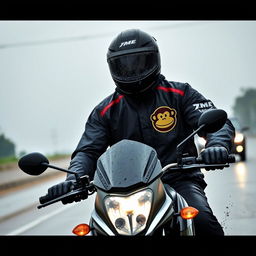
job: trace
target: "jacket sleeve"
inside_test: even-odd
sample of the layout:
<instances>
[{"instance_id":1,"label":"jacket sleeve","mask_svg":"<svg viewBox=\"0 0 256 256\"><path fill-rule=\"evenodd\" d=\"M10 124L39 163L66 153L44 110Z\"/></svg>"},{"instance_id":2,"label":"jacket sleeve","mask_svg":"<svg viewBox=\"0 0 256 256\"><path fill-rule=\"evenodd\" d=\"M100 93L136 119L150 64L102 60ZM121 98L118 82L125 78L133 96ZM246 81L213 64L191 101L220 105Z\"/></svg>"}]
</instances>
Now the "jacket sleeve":
<instances>
[{"instance_id":1,"label":"jacket sleeve","mask_svg":"<svg viewBox=\"0 0 256 256\"><path fill-rule=\"evenodd\" d=\"M183 113L185 117L186 122L193 127L193 129L198 128L198 122L199 118L203 112L209 109L216 109L212 101L207 99L201 94L196 90L192 88L189 84L185 84L186 87L185 90L182 102L183 104ZM197 135L206 138L206 143L205 147L218 146L222 146L226 148L230 152L232 146L235 133L235 129L230 120L228 118L225 125L218 131L214 133L206 133L202 132Z\"/></svg>"},{"instance_id":2,"label":"jacket sleeve","mask_svg":"<svg viewBox=\"0 0 256 256\"><path fill-rule=\"evenodd\" d=\"M85 129L79 142L76 148L71 157L71 161L70 163L69 170L77 172L79 176L85 175L89 175L90 179L93 180L95 169L96 171L96 165L97 161L101 154L105 152L109 144L109 139L107 125L104 119L100 115L99 109L95 108L90 115L85 125ZM67 180L75 179L74 174L67 174Z\"/></svg>"}]
</instances>

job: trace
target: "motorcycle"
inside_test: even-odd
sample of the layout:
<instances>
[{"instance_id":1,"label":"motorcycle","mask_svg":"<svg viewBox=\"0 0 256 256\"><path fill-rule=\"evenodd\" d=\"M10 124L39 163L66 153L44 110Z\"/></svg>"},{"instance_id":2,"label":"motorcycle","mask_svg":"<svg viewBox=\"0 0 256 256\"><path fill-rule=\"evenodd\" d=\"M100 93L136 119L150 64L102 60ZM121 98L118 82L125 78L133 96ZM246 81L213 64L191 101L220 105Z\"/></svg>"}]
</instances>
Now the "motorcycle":
<instances>
[{"instance_id":1,"label":"motorcycle","mask_svg":"<svg viewBox=\"0 0 256 256\"><path fill-rule=\"evenodd\" d=\"M197 215L199 211L195 208L189 206L184 198L168 185L162 182L161 178L165 173L173 171L186 171L201 168L211 167L218 168L229 167L229 163L235 162L235 156L229 155L228 163L211 165L203 163L199 157L188 157L183 155L183 148L186 142L194 137L194 135L203 130L210 133L215 132L223 126L228 116L224 110L216 109L204 111L201 116L198 123L198 128L177 146L176 150L177 156L177 162L169 164L163 168L162 167L155 150L151 147L139 142L125 139L115 144L99 157L93 181L90 181L89 176L85 175L80 177L74 172L51 165L46 157L40 153L36 152L23 156L18 163L21 170L30 175L39 175L45 171L48 167L69 173L74 174L76 178L76 183L72 191L50 201L47 194L39 198L40 205L36 207L39 209L60 201L64 204L81 201L87 199L91 195L96 192L96 196L94 205L89 224L79 224L72 231L75 235L82 236L86 235L99 236L150 236L161 235L170 236L174 235L185 236L190 236L195 235L194 225L193 220Z\"/></svg>"}]
</instances>

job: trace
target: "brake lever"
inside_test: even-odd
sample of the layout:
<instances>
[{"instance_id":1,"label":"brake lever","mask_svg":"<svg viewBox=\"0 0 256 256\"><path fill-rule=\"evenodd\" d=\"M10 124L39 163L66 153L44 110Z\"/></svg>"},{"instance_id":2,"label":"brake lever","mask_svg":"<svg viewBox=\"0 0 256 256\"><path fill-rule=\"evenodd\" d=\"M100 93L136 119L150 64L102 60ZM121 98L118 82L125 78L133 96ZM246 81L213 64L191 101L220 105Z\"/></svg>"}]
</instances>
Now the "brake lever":
<instances>
[{"instance_id":1,"label":"brake lever","mask_svg":"<svg viewBox=\"0 0 256 256\"><path fill-rule=\"evenodd\" d=\"M222 168L224 167L228 167L230 166L229 163L225 163L227 164L196 164L188 165L184 165L180 168L180 167L176 169L187 169L199 168L203 168L212 167L218 169L218 167ZM175 168L171 169L174 170L175 170Z\"/></svg>"},{"instance_id":2,"label":"brake lever","mask_svg":"<svg viewBox=\"0 0 256 256\"><path fill-rule=\"evenodd\" d=\"M218 164L207 164L203 163L201 158L199 157L189 157L181 158L181 159L180 163L175 163L169 164L162 169L163 173L170 171L180 171L192 169L201 168L210 168L221 169L225 167L230 167L230 163L234 163L235 161L235 156L233 155L229 155L228 163Z\"/></svg>"}]
</instances>

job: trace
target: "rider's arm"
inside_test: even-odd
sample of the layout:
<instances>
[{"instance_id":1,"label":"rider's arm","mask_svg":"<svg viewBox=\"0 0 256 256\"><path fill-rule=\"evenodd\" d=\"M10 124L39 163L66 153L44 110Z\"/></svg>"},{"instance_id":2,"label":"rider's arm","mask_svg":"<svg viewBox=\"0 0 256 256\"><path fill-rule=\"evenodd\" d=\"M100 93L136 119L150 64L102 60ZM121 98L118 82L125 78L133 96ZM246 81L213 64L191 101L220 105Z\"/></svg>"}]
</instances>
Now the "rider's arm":
<instances>
[{"instance_id":1,"label":"rider's arm","mask_svg":"<svg viewBox=\"0 0 256 256\"><path fill-rule=\"evenodd\" d=\"M106 123L102 117L98 108L96 107L91 113L86 123L84 132L77 146L71 157L71 161L70 163L69 170L77 172L79 176L85 175L89 175L89 176L92 181L95 172L97 160L101 154L105 152L109 144L109 140L108 131ZM67 180L74 179L74 175L68 173Z\"/></svg>"},{"instance_id":2,"label":"rider's arm","mask_svg":"<svg viewBox=\"0 0 256 256\"><path fill-rule=\"evenodd\" d=\"M203 111L210 109L214 109L216 108L212 102L212 101L207 99L201 94L196 90L192 88L189 84L185 84L185 88L184 95L182 102L183 106L183 114L184 112L186 122L190 125L195 129L199 127L197 124L200 117ZM228 118L225 124L218 132L212 133L207 133L200 132L202 133L198 134L206 139L206 143L205 147L219 146L223 146L230 152L232 146L232 142L235 134L235 130L230 120Z\"/></svg>"}]
</instances>

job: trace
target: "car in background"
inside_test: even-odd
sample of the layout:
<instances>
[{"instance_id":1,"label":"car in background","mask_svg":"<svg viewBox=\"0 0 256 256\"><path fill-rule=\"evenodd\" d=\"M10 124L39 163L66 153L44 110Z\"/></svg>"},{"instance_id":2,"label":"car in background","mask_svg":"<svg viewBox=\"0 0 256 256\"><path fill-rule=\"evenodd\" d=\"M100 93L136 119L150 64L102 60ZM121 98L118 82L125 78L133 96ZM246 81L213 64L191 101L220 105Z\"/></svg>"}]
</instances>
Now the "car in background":
<instances>
[{"instance_id":1,"label":"car in background","mask_svg":"<svg viewBox=\"0 0 256 256\"><path fill-rule=\"evenodd\" d=\"M235 128L236 132L232 149L232 153L234 154L238 154L240 156L240 160L242 161L246 161L247 157L246 156L246 138L245 131L249 130L249 127L245 126L241 126L241 123L240 123L238 118L234 117L229 118Z\"/></svg>"},{"instance_id":2,"label":"car in background","mask_svg":"<svg viewBox=\"0 0 256 256\"><path fill-rule=\"evenodd\" d=\"M235 137L233 143L233 145L231 151L232 154L235 154L240 156L240 161L246 161L247 157L246 152L246 138L245 131L246 131L250 128L248 127L242 127L237 117L230 117L229 119L232 123L235 128L236 134L235 132ZM195 143L199 154L204 148L206 143L206 140L203 138L196 135L195 138Z\"/></svg>"}]
</instances>

